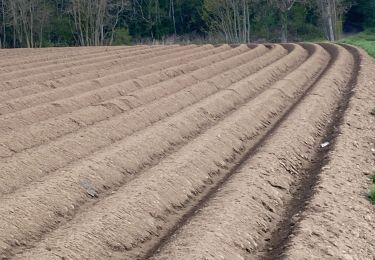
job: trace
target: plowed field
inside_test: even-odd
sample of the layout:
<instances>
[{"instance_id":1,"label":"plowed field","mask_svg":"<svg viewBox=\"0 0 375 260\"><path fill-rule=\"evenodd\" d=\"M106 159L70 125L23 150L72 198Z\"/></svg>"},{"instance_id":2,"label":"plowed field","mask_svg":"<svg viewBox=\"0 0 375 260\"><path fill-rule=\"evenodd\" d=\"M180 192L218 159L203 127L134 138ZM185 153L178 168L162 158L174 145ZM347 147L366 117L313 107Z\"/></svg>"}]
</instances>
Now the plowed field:
<instances>
[{"instance_id":1,"label":"plowed field","mask_svg":"<svg viewBox=\"0 0 375 260\"><path fill-rule=\"evenodd\" d=\"M359 50L349 46L303 43L299 44L239 45L188 45L76 48L55 48L40 50L0 50L0 258L37 259L278 259L313 259L371 259L375 242L374 211L365 194L370 178L362 173L371 170L374 158L370 151L375 142L371 137L375 124L369 113L375 94L375 77L368 68L375 68L372 60ZM354 228L358 234L356 243L347 242ZM347 176L361 183L357 186L341 181ZM340 139L344 136L349 143L341 149ZM359 224L347 230L350 219ZM357 130L343 135L351 125ZM356 215L342 222L351 212ZM369 100L359 106L358 100ZM337 166L340 172L329 172ZM361 155L351 157L358 150Z\"/></svg>"}]
</instances>

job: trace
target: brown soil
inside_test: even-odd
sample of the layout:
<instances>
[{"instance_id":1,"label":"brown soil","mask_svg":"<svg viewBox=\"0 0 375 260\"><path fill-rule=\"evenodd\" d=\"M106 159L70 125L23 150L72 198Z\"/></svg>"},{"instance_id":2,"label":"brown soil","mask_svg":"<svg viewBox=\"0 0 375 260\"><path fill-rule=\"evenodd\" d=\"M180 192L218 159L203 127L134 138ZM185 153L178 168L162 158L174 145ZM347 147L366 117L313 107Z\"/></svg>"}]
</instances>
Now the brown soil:
<instances>
[{"instance_id":1,"label":"brown soil","mask_svg":"<svg viewBox=\"0 0 375 260\"><path fill-rule=\"evenodd\" d=\"M362 50L357 50L361 67L355 68L358 75L353 85L352 96L349 101L348 108L341 121L341 125L335 129L336 138L334 147L329 151L327 163L320 171L317 182L314 186L313 195L302 213L294 231L286 245L286 249L283 255L285 259L320 259L324 258L354 260L367 259L371 260L375 259L375 209L374 205L369 204L368 193L371 183L370 179L375 163L375 118L369 114L375 104L375 76L373 72L375 68L375 61Z\"/></svg>"},{"instance_id":2,"label":"brown soil","mask_svg":"<svg viewBox=\"0 0 375 260\"><path fill-rule=\"evenodd\" d=\"M108 47L98 48L53 48L41 50L13 50L1 53L0 74L0 159L0 258L49 259L239 259L373 259L375 242L374 207L366 198L374 157L374 118L369 114L375 94L374 61L365 54L351 47L328 44L287 44L283 45L213 45ZM324 148L319 147L326 140L330 144Z\"/></svg>"}]
</instances>

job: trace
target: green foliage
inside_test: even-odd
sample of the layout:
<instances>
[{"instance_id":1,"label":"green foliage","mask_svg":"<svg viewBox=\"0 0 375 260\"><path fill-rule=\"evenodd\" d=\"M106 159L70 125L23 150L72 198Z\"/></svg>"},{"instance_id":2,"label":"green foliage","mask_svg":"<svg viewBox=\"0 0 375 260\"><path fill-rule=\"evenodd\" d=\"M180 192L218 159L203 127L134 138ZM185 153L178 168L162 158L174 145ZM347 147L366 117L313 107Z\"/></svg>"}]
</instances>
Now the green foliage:
<instances>
[{"instance_id":1,"label":"green foliage","mask_svg":"<svg viewBox=\"0 0 375 260\"><path fill-rule=\"evenodd\" d=\"M310 41L310 40L323 37L323 34L320 28L320 24L319 17L314 10L315 6L305 6L297 2L290 11L289 19L288 23L289 23L288 29L289 33L295 40L302 41Z\"/></svg>"},{"instance_id":2,"label":"green foliage","mask_svg":"<svg viewBox=\"0 0 375 260\"><path fill-rule=\"evenodd\" d=\"M357 0L357 7L364 20L363 22L365 27L368 28L374 28L375 26L375 1L371 0Z\"/></svg>"},{"instance_id":3,"label":"green foliage","mask_svg":"<svg viewBox=\"0 0 375 260\"><path fill-rule=\"evenodd\" d=\"M374 205L375 203L375 185L372 185L369 192L369 198Z\"/></svg>"},{"instance_id":4,"label":"green foliage","mask_svg":"<svg viewBox=\"0 0 375 260\"><path fill-rule=\"evenodd\" d=\"M374 107L371 112L371 114L375 116L375 107Z\"/></svg>"},{"instance_id":5,"label":"green foliage","mask_svg":"<svg viewBox=\"0 0 375 260\"><path fill-rule=\"evenodd\" d=\"M74 3L79 3L84 7L90 6L97 1L91 0L0 0L0 35L1 47L26 47L30 44L24 40L30 36L29 29L33 28L32 36L34 43L30 46L74 46L82 44L105 44L112 43L117 45L146 40L164 40L169 37L173 39L185 39L191 42L198 40L202 42L208 38L212 42L221 42L229 38L223 34L223 27L234 26L236 32L241 30L240 25L245 23L248 19L248 25L242 27L242 39L253 41L268 41L275 42L281 40L281 31L287 32L288 41L309 41L323 38L322 15L316 1L296 1L290 9L281 10L279 4L283 1L275 0L262 1L258 0L139 0L135 1L105 0L108 9L103 20L103 26L96 30L98 19L94 19L95 9L79 8L80 12L79 16L74 16ZM345 18L350 26L357 28L367 28L366 32L344 39L343 43L353 44L362 47L375 57L375 28L375 11L375 0L356 0L351 12ZM219 17L224 15L234 18L229 24L223 24ZM344 18L339 15L335 30L340 32ZM91 34L99 32L102 39L98 43ZM34 11L29 11L22 3L34 4ZM13 3L18 3L19 10L15 12L10 11ZM340 3L354 2L351 0L340 0ZM20 17L25 11L28 16ZM31 23L29 17L34 17ZM239 7L234 9L235 3ZM121 3L126 4L119 8ZM91 19L86 19L91 15ZM81 24L77 24L79 19Z\"/></svg>"},{"instance_id":6,"label":"green foliage","mask_svg":"<svg viewBox=\"0 0 375 260\"><path fill-rule=\"evenodd\" d=\"M299 2L295 3L292 8L282 15L280 11L272 1L249 1L250 13L250 39L253 41L272 41L270 42L280 41L282 23L287 23L288 37L290 41L300 41L321 38L323 37L320 24L320 20L316 5L311 4L307 5ZM208 25L211 32L220 32L220 28L223 24L219 17L223 15L224 10L229 9L225 6L230 6L231 1L225 0L204 0L204 19ZM233 23L229 23L225 27L233 26ZM242 1L239 1L240 5Z\"/></svg>"},{"instance_id":7,"label":"green foliage","mask_svg":"<svg viewBox=\"0 0 375 260\"><path fill-rule=\"evenodd\" d=\"M129 30L126 28L119 28L115 29L113 44L114 45L127 45L131 44L132 38L129 33Z\"/></svg>"},{"instance_id":8,"label":"green foliage","mask_svg":"<svg viewBox=\"0 0 375 260\"><path fill-rule=\"evenodd\" d=\"M375 183L375 170L372 171L371 179L374 185Z\"/></svg>"},{"instance_id":9,"label":"green foliage","mask_svg":"<svg viewBox=\"0 0 375 260\"><path fill-rule=\"evenodd\" d=\"M144 38L161 40L167 37L175 34L180 35L191 34L202 35L207 32L207 27L203 17L203 0L172 0L140 0L138 1L134 1L131 9L124 12L125 22L129 30L129 34L135 39L140 40Z\"/></svg>"},{"instance_id":10,"label":"green foliage","mask_svg":"<svg viewBox=\"0 0 375 260\"><path fill-rule=\"evenodd\" d=\"M367 30L367 31L360 33L356 35L345 38L339 41L343 43L354 45L362 48L367 51L370 56L375 57L375 34L374 30Z\"/></svg>"},{"instance_id":11,"label":"green foliage","mask_svg":"<svg viewBox=\"0 0 375 260\"><path fill-rule=\"evenodd\" d=\"M251 38L254 40L263 39L267 41L277 41L279 36L280 27L279 22L280 19L275 8L270 8L266 5L260 5L255 7L258 9L252 11L252 34Z\"/></svg>"},{"instance_id":12,"label":"green foliage","mask_svg":"<svg viewBox=\"0 0 375 260\"><path fill-rule=\"evenodd\" d=\"M51 23L47 27L44 38L48 40L42 45L47 46L63 47L75 45L75 41L74 36L72 33L71 22L69 17L61 16L56 16L51 19Z\"/></svg>"},{"instance_id":13,"label":"green foliage","mask_svg":"<svg viewBox=\"0 0 375 260\"><path fill-rule=\"evenodd\" d=\"M371 203L375 204L375 170L373 170L371 177L372 183L373 183L371 187L370 188L369 195L369 199L373 202Z\"/></svg>"}]
</instances>

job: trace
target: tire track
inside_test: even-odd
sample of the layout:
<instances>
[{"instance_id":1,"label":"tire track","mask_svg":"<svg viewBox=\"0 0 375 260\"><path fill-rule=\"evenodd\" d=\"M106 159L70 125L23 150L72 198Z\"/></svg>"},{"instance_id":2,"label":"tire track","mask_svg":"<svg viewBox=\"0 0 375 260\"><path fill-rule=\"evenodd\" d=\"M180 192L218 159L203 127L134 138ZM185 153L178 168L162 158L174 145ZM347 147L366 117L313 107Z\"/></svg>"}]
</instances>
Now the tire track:
<instances>
[{"instance_id":1,"label":"tire track","mask_svg":"<svg viewBox=\"0 0 375 260\"><path fill-rule=\"evenodd\" d=\"M316 53L296 71L289 76L261 94L255 99L240 108L217 125L195 139L176 153L162 161L157 165L131 181L128 185L123 186L113 195L100 201L87 212L77 216L73 222L54 233L45 240L46 244L42 243L30 252L35 256L49 258L57 255L74 257L88 257L92 254L98 257L119 256L133 258L139 254L144 254L148 247L142 248L147 241L156 242L158 235L177 221L176 216L178 209L182 209L202 192L209 183L217 181L217 177L225 174L240 157L258 137L267 132L268 127L280 117L291 101L300 97L308 86L307 82L319 74L327 59L322 49L318 48ZM270 96L274 97L272 106L264 106L264 102L269 102ZM291 80L295 80L298 84L290 85ZM100 225L92 226L93 223L99 224L97 219L101 219ZM73 235L76 241L67 241ZM107 209L111 214L102 215ZM227 98L223 98L227 103L232 102ZM119 200L126 194L126 200ZM108 202L114 203L106 208ZM51 251L45 250L45 248L54 249ZM63 232L66 237L60 237ZM100 236L95 235L100 231ZM222 100L221 105L226 104ZM237 93L232 91L228 93Z\"/></svg>"},{"instance_id":2,"label":"tire track","mask_svg":"<svg viewBox=\"0 0 375 260\"><path fill-rule=\"evenodd\" d=\"M199 130L199 124L204 126L206 124L205 121L205 116L202 116L204 117L200 119L200 124L199 122L195 123L193 122L195 121L191 121L192 125L193 123L195 124L190 127L192 128L188 128L190 132L190 133L187 137L183 138L179 137L178 138L176 141L182 142L181 141L187 142L188 140L188 136L190 135L194 135L194 133L198 130L195 130L193 129L198 127ZM78 190L75 190L75 197L78 198L77 202L82 201L83 199L87 201L88 197L87 197L84 192L82 195L82 191L80 187L78 185ZM61 172L65 175L63 176L59 173L58 173L51 177L52 181L49 185L54 185L54 179L62 177L66 178L68 176L64 174L72 171L70 170L65 170ZM189 115L190 112L188 111L183 114L188 118L182 118L178 119L179 117L180 116L175 116L176 120L180 121L179 125L182 127L186 126L183 122L190 118ZM115 176L111 176L113 177L108 176L107 178L107 182L112 182L116 180L118 178ZM19 231L21 231L21 233L25 232L27 228L26 229L22 228L20 228L22 229L16 232L11 232L14 234L18 233L18 234L22 236ZM201 115L202 114L201 109L202 108L196 107L196 112L194 112L199 114L197 115ZM165 152L168 152L168 149L170 149L174 147L174 144L172 143L167 142L164 144L168 144L170 146ZM183 97L191 99L197 99L197 97L194 98L194 95L190 95L190 97L185 94ZM150 155L150 158L147 160L153 159L157 159L158 156L156 155ZM54 196L48 196L43 198L43 200L46 199L54 197L55 195L59 196L59 194L55 194ZM151 135L145 133L140 135L148 138ZM169 126L170 125L166 123L158 127L164 127L164 128ZM196 89L194 92L198 94L200 90L201 89L197 88ZM67 214L62 214L66 217L73 212L67 212ZM107 153L105 150L103 154L104 158L107 158L106 152ZM85 161L89 163L89 165L92 161L92 159L89 159ZM77 167L73 166L76 170L80 171L80 167ZM49 214L44 215L43 213L43 216L48 217L53 215ZM214 102L210 102L211 106L215 105L215 103ZM66 189L68 187L62 187L60 184L60 188ZM246 86L247 85L243 84L242 88L246 88ZM80 173L86 174L89 173L84 171ZM150 130L152 134L155 131L159 131L158 130L154 130L154 131ZM183 128L179 131L182 131L182 135L184 133ZM42 203L45 205L52 205L48 203L44 204L45 202ZM79 207L79 203L78 205L74 203L76 206L73 207ZM210 122L213 123L214 119L211 119ZM145 160L145 165L143 166L146 166L148 164ZM87 165L87 163L83 163L80 165ZM233 91L229 91L230 94L234 93ZM174 128L173 128L168 131L174 131ZM19 197L21 198L21 199L26 197L23 196ZM118 144L122 147L125 147L121 144ZM142 164L141 164L137 167L142 167ZM113 167L112 171L117 169ZM133 159L133 157L132 157L128 159ZM227 108L225 109L231 109L229 108L231 107ZM47 183L49 182L47 178ZM73 203L72 201L68 203ZM56 213L61 215L61 214L56 212ZM295 58L293 61L295 62ZM64 193L60 193L60 195L62 194ZM161 153L163 153L163 152L162 150ZM91 165L90 168L88 169L91 169ZM165 146L166 145L162 146L165 147ZM65 208L65 207L66 206L62 207ZM199 123L198 125L196 124ZM133 137L136 138L138 137ZM138 145L140 144L139 142ZM166 148L161 148L164 149ZM73 187L69 188L70 189ZM51 191L50 189L51 192L54 188ZM82 196L83 194L83 198Z\"/></svg>"}]
</instances>

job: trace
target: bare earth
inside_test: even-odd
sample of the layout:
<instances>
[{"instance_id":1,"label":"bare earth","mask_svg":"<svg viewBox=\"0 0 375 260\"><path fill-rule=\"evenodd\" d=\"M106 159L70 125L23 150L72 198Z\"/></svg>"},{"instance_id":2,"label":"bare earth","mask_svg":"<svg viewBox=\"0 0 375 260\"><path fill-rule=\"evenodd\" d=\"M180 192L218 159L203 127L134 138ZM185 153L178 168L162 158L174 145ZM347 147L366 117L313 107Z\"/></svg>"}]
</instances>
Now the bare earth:
<instances>
[{"instance_id":1,"label":"bare earth","mask_svg":"<svg viewBox=\"0 0 375 260\"><path fill-rule=\"evenodd\" d=\"M369 114L375 104L375 61L362 51L349 46L306 44L276 45L189 45L67 48L51 48L40 50L0 50L0 259L280 259L375 259L375 208L367 197L371 182L370 175L375 165L375 117Z\"/></svg>"}]
</instances>

